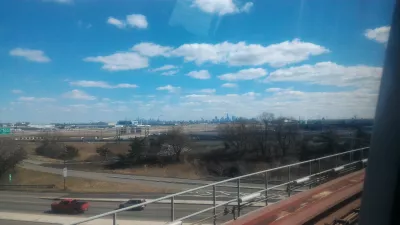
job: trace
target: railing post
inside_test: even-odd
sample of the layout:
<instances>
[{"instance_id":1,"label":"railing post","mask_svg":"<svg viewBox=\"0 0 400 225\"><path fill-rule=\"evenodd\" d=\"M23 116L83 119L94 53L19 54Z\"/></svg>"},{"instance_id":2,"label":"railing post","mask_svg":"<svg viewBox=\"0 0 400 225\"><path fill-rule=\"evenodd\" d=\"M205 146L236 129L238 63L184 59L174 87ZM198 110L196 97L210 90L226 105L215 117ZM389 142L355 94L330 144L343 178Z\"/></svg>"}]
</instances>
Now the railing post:
<instances>
[{"instance_id":1,"label":"railing post","mask_svg":"<svg viewBox=\"0 0 400 225\"><path fill-rule=\"evenodd\" d=\"M266 206L268 206L268 172L265 172L264 179L265 177L265 190L266 188L265 193L265 199L266 197L265 202Z\"/></svg>"},{"instance_id":2,"label":"railing post","mask_svg":"<svg viewBox=\"0 0 400 225\"><path fill-rule=\"evenodd\" d=\"M321 159L318 159L318 173L322 172L321 171ZM322 175L321 174L317 175L319 176L319 179L318 184L320 184L322 179Z\"/></svg>"},{"instance_id":3,"label":"railing post","mask_svg":"<svg viewBox=\"0 0 400 225\"><path fill-rule=\"evenodd\" d=\"M288 182L287 187L288 197L290 197L291 193L291 189L290 191L291 186L290 181L291 183L291 168L292 167L288 166Z\"/></svg>"},{"instance_id":4,"label":"railing post","mask_svg":"<svg viewBox=\"0 0 400 225\"><path fill-rule=\"evenodd\" d=\"M309 164L309 176L313 175L312 174L312 161L310 161ZM311 183L310 182L309 189L313 188L312 187Z\"/></svg>"},{"instance_id":5,"label":"railing post","mask_svg":"<svg viewBox=\"0 0 400 225\"><path fill-rule=\"evenodd\" d=\"M350 162L353 162L354 154L354 152L351 152L350 155Z\"/></svg>"},{"instance_id":6,"label":"railing post","mask_svg":"<svg viewBox=\"0 0 400 225\"><path fill-rule=\"evenodd\" d=\"M335 167L339 166L338 165L338 156L335 156Z\"/></svg>"},{"instance_id":7,"label":"railing post","mask_svg":"<svg viewBox=\"0 0 400 225\"><path fill-rule=\"evenodd\" d=\"M117 215L115 212L113 215L113 225L117 225Z\"/></svg>"},{"instance_id":8,"label":"railing post","mask_svg":"<svg viewBox=\"0 0 400 225\"><path fill-rule=\"evenodd\" d=\"M213 224L216 225L216 185L213 185L213 207L214 205L213 212Z\"/></svg>"},{"instance_id":9,"label":"railing post","mask_svg":"<svg viewBox=\"0 0 400 225\"><path fill-rule=\"evenodd\" d=\"M174 196L172 196L171 199L171 216L170 214L171 218L171 221L174 221Z\"/></svg>"},{"instance_id":10,"label":"railing post","mask_svg":"<svg viewBox=\"0 0 400 225\"><path fill-rule=\"evenodd\" d=\"M238 178L237 181L237 208L238 206L237 213L237 217L240 217L240 178Z\"/></svg>"}]
</instances>

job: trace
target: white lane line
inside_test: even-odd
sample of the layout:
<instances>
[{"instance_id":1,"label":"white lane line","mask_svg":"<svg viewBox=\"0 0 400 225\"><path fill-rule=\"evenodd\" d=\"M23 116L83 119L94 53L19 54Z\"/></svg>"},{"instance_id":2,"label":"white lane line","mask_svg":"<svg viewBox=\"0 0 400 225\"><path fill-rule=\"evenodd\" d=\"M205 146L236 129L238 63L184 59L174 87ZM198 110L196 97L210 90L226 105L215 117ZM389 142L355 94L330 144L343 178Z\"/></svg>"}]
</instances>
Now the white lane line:
<instances>
[{"instance_id":1,"label":"white lane line","mask_svg":"<svg viewBox=\"0 0 400 225\"><path fill-rule=\"evenodd\" d=\"M36 201L29 201L23 200L25 201L13 200L8 200L0 199L0 203L20 203L33 204L48 205L49 203L41 201L42 202Z\"/></svg>"},{"instance_id":2,"label":"white lane line","mask_svg":"<svg viewBox=\"0 0 400 225\"><path fill-rule=\"evenodd\" d=\"M0 220L28 221L34 222L49 223L68 224L84 219L81 217L72 216L56 215L37 214L27 213L4 212L0 212ZM167 222L157 221L146 221L128 220L124 220L118 219L117 221L118 225L150 225L148 224L155 225L165 225ZM112 223L112 219L99 219L83 223L86 225L108 225ZM188 223L184 223L185 225ZM209 224L204 224L207 225Z\"/></svg>"}]
</instances>

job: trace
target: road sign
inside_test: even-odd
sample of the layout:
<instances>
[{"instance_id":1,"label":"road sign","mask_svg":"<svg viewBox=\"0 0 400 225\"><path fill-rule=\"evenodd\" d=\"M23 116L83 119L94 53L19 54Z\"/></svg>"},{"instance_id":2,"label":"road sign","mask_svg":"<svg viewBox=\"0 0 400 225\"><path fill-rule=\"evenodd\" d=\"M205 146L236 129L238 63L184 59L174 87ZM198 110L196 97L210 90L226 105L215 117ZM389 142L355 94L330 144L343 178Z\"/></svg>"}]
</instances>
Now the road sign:
<instances>
[{"instance_id":1,"label":"road sign","mask_svg":"<svg viewBox=\"0 0 400 225\"><path fill-rule=\"evenodd\" d=\"M63 168L63 177L66 178L67 176L67 168Z\"/></svg>"},{"instance_id":2,"label":"road sign","mask_svg":"<svg viewBox=\"0 0 400 225\"><path fill-rule=\"evenodd\" d=\"M0 128L0 134L10 134L10 128Z\"/></svg>"}]
</instances>

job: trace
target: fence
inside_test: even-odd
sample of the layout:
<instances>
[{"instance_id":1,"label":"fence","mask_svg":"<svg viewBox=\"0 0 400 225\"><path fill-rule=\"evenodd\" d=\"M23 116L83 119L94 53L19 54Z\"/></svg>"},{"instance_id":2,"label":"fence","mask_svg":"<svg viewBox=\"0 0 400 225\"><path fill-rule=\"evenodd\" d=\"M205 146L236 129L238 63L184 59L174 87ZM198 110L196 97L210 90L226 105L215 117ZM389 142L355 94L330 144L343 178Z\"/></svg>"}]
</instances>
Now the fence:
<instances>
[{"instance_id":1,"label":"fence","mask_svg":"<svg viewBox=\"0 0 400 225\"><path fill-rule=\"evenodd\" d=\"M289 196L300 187L305 187L310 188L341 175L366 166L369 147L361 148L305 161L270 169L249 174L217 182L166 196L139 204L97 215L71 224L75 225L112 215L113 221L113 225L117 225L117 213L166 200L170 200L170 220L169 225L178 225L183 223L183 221L194 217L203 213L211 211L212 215L202 220L211 219L215 225L218 217L217 208L224 207L223 214L225 215L231 212L234 219L240 216L243 208L257 202L263 202L267 205L272 196L270 192L278 190L283 191ZM175 199L180 196L201 190L206 190L212 187L212 206L198 211L186 216L175 218ZM218 187L234 187L236 194L233 199L217 204L216 191ZM287 178L286 182L270 187L269 180L274 173L287 173ZM254 176L258 178L263 176L264 184L257 187L250 187L243 185L243 181ZM243 196L241 196L241 189L249 189L258 190ZM227 206L233 206L231 211L227 210Z\"/></svg>"}]
</instances>

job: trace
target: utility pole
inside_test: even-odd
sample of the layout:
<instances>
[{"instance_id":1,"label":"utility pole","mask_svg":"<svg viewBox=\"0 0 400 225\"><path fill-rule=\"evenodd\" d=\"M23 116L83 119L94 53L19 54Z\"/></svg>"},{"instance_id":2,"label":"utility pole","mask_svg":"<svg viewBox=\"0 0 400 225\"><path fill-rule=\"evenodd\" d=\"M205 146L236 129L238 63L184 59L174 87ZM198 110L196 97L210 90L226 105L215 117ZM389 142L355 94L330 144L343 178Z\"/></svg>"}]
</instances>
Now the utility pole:
<instances>
[{"instance_id":1,"label":"utility pole","mask_svg":"<svg viewBox=\"0 0 400 225\"><path fill-rule=\"evenodd\" d=\"M64 143L64 155L63 159L64 163L63 174L64 192L66 189L66 184L67 170L66 163L67 149Z\"/></svg>"}]
</instances>

